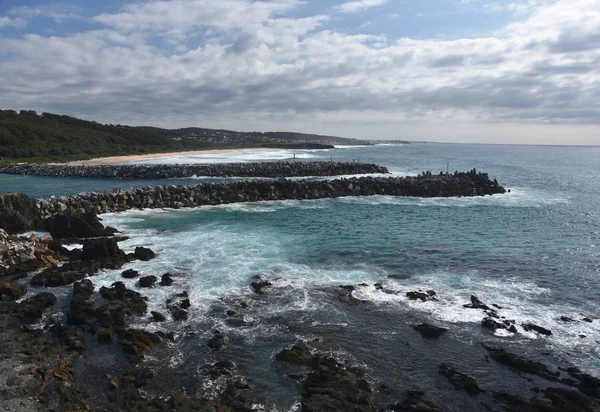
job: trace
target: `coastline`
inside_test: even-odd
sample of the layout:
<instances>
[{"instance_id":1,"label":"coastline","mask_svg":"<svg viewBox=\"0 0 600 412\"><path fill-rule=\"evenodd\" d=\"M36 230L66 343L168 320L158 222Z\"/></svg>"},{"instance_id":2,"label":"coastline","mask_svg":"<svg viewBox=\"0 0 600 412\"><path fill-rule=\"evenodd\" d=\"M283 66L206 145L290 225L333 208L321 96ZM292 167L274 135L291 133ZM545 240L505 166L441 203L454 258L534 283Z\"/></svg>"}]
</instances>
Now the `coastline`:
<instances>
[{"instance_id":1,"label":"coastline","mask_svg":"<svg viewBox=\"0 0 600 412\"><path fill-rule=\"evenodd\" d=\"M83 164L87 166L116 165L142 160L172 157L190 155L200 155L223 154L235 152L250 151L260 151L273 150L268 148L242 148L240 149L213 149L205 150L185 151L147 154L139 155L133 155L95 158L88 160L74 161L63 163L60 165L74 166L78 166Z\"/></svg>"}]
</instances>

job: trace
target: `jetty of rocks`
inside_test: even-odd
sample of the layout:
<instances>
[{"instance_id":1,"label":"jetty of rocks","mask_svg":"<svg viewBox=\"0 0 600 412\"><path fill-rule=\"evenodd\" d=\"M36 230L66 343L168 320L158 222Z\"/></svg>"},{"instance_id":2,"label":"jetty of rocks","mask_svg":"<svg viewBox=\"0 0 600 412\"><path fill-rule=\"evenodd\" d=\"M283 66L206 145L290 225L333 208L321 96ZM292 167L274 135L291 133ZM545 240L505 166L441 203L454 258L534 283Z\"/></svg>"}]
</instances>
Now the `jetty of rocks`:
<instances>
[{"instance_id":1,"label":"jetty of rocks","mask_svg":"<svg viewBox=\"0 0 600 412\"><path fill-rule=\"evenodd\" d=\"M356 196L382 195L412 197L464 197L500 194L507 192L496 180L490 180L487 173L479 173L474 169L468 172L435 175L427 173L414 177L365 177L322 181L318 180L291 180L283 178L270 181L240 181L186 185L169 185L141 188L116 192L87 192L67 197L53 197L38 201L38 210L42 219L67 210L83 213L99 213L118 212L134 209L159 208L179 208L247 202L282 200L302 200Z\"/></svg>"},{"instance_id":2,"label":"jetty of rocks","mask_svg":"<svg viewBox=\"0 0 600 412\"><path fill-rule=\"evenodd\" d=\"M36 176L57 177L102 178L137 179L153 179L186 178L197 176L208 177L254 177L275 178L284 177L332 176L362 174L385 174L389 173L387 168L375 164L356 162L261 162L257 163L196 164L136 165L102 165L96 166L74 165L22 165L0 166L0 173Z\"/></svg>"}]
</instances>

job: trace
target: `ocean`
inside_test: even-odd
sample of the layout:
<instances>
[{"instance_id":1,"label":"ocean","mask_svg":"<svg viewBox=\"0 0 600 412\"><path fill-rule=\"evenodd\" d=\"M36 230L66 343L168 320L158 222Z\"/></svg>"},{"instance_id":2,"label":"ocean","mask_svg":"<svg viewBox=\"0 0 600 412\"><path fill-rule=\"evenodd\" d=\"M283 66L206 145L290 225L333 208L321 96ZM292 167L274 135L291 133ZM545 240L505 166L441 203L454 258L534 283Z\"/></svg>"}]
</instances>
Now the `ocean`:
<instances>
[{"instance_id":1,"label":"ocean","mask_svg":"<svg viewBox=\"0 0 600 412\"><path fill-rule=\"evenodd\" d=\"M488 360L480 343L494 343L550 365L573 365L600 376L600 147L552 147L418 143L409 145L338 148L329 150L273 150L149 160L154 163L294 160L357 160L385 165L394 175L414 175L430 169L434 172L477 169L497 179L510 193L481 198L415 199L382 196L304 201L265 202L179 210L149 210L103 215L103 221L131 237L120 245L127 252L142 244L157 252L157 258L147 262L134 262L117 271L105 271L91 280L99 287L119 280L136 289L135 280L121 279L122 270L133 268L144 274L175 274L173 287L142 290L149 298L149 309L166 313L165 300L176 291L188 290L192 305L189 322L156 324L137 319L137 326L153 330L176 330L177 339L160 359L150 357L144 363L158 371L177 371L177 383L191 393L211 393L220 384L204 377L201 366L217 357L204 343L219 329L227 338L221 355L245 367L249 384L275 410L294 410L300 396L297 382L283 375L275 354L299 339L365 370L373 388L382 388L380 397L391 402L407 389L422 388L450 410L477 410L478 401L454 390L437 371L438 364L447 361L472 374L485 389L486 384L520 393L532 383L519 375L507 380L500 366ZM1 175L0 192L21 191L36 197L160 184L196 183L215 180L203 178L146 181L93 179L17 178ZM518 335L481 328L482 311L463 308L473 294L485 303L500 305L499 314L517 322ZM450 329L439 341L426 341L410 327L424 321ZM330 288L339 285L355 285L354 297L365 301L356 307L339 301ZM404 293L420 289L437 291L438 302L410 301ZM263 296L255 294L249 286L257 274L273 283ZM523 330L522 323L532 323L552 330L551 337ZM67 298L70 287L58 292ZM574 322L560 321L561 316L573 318ZM227 310L237 311L234 317L225 315Z\"/></svg>"}]
</instances>

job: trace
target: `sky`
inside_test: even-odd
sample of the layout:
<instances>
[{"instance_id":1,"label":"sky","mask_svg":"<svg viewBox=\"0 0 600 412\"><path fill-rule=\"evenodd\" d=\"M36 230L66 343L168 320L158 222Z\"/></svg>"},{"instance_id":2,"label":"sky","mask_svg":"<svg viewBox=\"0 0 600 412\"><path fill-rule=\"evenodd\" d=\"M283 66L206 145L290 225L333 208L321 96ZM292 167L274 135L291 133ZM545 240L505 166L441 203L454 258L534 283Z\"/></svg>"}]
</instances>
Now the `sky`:
<instances>
[{"instance_id":1,"label":"sky","mask_svg":"<svg viewBox=\"0 0 600 412\"><path fill-rule=\"evenodd\" d=\"M600 0L155 0L151 1L87 0L0 0L0 108L65 114L105 123L155 126L173 128L193 126L251 131L293 131L369 139L398 139L459 142L546 144L600 144Z\"/></svg>"}]
</instances>

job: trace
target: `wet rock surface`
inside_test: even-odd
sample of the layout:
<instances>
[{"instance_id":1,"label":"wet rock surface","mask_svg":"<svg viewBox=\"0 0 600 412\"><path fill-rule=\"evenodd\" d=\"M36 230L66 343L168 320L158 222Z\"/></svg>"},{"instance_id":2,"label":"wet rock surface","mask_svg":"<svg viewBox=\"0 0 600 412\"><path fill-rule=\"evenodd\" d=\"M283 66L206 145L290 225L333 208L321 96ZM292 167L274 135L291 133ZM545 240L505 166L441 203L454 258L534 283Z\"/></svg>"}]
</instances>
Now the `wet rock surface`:
<instances>
[{"instance_id":1,"label":"wet rock surface","mask_svg":"<svg viewBox=\"0 0 600 412\"><path fill-rule=\"evenodd\" d=\"M317 353L312 353L304 344L297 344L289 349L285 349L276 355L276 360L303 366L308 366L311 370L305 378L302 386L303 390L301 403L303 411L374 411L372 390L369 383L364 379L364 374L358 370L344 366L334 359Z\"/></svg>"},{"instance_id":2,"label":"wet rock surface","mask_svg":"<svg viewBox=\"0 0 600 412\"><path fill-rule=\"evenodd\" d=\"M425 323L417 325L413 326L413 329L420 333L424 338L431 339L437 339L449 329L440 327Z\"/></svg>"},{"instance_id":3,"label":"wet rock surface","mask_svg":"<svg viewBox=\"0 0 600 412\"><path fill-rule=\"evenodd\" d=\"M447 378L450 383L458 390L461 389L466 391L471 394L476 395L482 392L474 378L466 374L462 373L458 371L453 367L447 364L441 364L439 367L439 373Z\"/></svg>"},{"instance_id":4,"label":"wet rock surface","mask_svg":"<svg viewBox=\"0 0 600 412\"><path fill-rule=\"evenodd\" d=\"M18 233L32 230L36 228L41 222L35 199L21 193L6 193L0 196L0 228L9 233Z\"/></svg>"}]
</instances>

